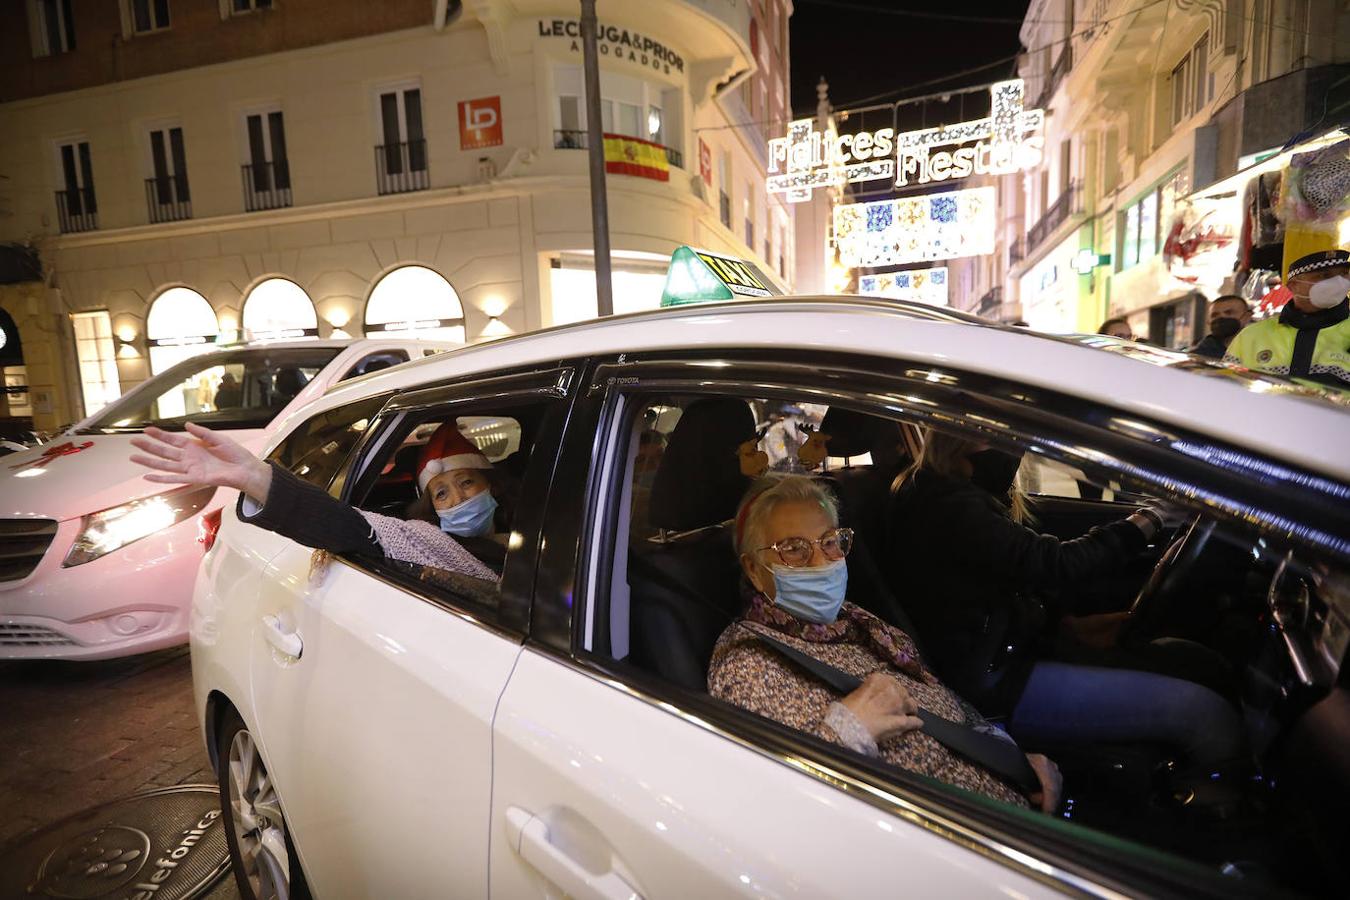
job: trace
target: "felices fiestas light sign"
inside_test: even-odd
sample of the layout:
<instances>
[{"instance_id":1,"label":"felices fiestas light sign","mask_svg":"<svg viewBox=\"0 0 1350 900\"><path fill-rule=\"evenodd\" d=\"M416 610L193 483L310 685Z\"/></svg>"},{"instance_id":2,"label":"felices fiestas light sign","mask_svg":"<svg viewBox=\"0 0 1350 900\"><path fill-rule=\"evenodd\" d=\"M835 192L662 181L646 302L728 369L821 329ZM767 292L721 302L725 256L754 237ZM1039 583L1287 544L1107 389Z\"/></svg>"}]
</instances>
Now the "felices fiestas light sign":
<instances>
[{"instance_id":1,"label":"felices fiestas light sign","mask_svg":"<svg viewBox=\"0 0 1350 900\"><path fill-rule=\"evenodd\" d=\"M813 119L797 120L790 124L788 137L770 140L767 191L785 194L789 203L809 200L814 189L893 177L898 187L960 179L976 174L1006 174L1033 167L1040 162L1044 150L1043 111L1024 109L1024 82L1019 79L991 85L991 115L981 119L897 134L892 128L849 134L815 131Z\"/></svg>"}]
</instances>

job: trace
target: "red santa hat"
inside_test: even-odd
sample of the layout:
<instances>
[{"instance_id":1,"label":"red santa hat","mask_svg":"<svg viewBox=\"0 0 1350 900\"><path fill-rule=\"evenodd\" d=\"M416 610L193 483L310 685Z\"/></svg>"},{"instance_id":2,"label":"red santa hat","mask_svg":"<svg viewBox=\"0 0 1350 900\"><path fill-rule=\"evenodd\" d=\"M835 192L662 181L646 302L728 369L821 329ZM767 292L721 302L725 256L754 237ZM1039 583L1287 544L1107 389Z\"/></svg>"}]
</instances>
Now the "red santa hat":
<instances>
[{"instance_id":1,"label":"red santa hat","mask_svg":"<svg viewBox=\"0 0 1350 900\"><path fill-rule=\"evenodd\" d=\"M424 490L431 479L439 474L461 469L491 469L493 464L458 429L457 422L450 421L440 425L423 448L418 460L417 477L419 490Z\"/></svg>"}]
</instances>

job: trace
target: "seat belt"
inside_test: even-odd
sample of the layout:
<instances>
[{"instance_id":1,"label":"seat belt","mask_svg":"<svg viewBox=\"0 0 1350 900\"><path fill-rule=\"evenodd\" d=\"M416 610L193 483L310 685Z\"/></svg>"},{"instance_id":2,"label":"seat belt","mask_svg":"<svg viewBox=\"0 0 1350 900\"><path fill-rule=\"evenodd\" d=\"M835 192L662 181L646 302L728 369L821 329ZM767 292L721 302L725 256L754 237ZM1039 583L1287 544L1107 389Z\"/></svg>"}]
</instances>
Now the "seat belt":
<instances>
[{"instance_id":1,"label":"seat belt","mask_svg":"<svg viewBox=\"0 0 1350 900\"><path fill-rule=\"evenodd\" d=\"M920 707L916 714L922 723L922 731L955 753L985 768L1002 779L1016 786L1029 796L1041 790L1040 780L1024 754L1014 743L980 732L969 726L948 720ZM849 694L862 685L862 679L817 659L790 645L749 628L744 629L842 694Z\"/></svg>"}]
</instances>

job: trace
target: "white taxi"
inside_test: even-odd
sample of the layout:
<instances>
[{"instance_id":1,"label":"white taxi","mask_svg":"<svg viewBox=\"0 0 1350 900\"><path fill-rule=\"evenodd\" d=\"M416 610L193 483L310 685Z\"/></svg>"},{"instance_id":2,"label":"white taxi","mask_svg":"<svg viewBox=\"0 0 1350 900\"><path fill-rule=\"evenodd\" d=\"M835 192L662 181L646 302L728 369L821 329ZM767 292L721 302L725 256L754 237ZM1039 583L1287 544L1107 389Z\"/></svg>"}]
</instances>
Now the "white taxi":
<instances>
[{"instance_id":1,"label":"white taxi","mask_svg":"<svg viewBox=\"0 0 1350 900\"><path fill-rule=\"evenodd\" d=\"M453 421L511 482L505 560L498 582L353 553L328 559L227 509L197 581L190 632L197 709L219 777L233 862L244 897L569 897L1228 896L1286 890L1345 891L1350 613L1350 414L1285 383L1167 353L1144 359L929 308L854 298L795 298L692 306L596 321L480 345L335 387L265 443L267 458L358 510L396 514L416 498L415 461L431 427ZM834 483L860 544L883 547L885 499L923 427L1026 450L1041 527L1068 536L1122 516L1146 493L1195 516L1170 547L1120 577L1146 627L1165 630L1173 613L1214 603L1237 640L1217 641L1242 673L1242 703L1261 777L1214 792L1201 785L1178 790L1157 747L1110 747L1060 760L1067 800L1057 816L1029 811L906 772L712 698L704 681L713 642L741 608L728 523L747 484L738 453L786 470L807 468ZM851 592L872 590L856 547L849 557Z\"/></svg>"},{"instance_id":2,"label":"white taxi","mask_svg":"<svg viewBox=\"0 0 1350 900\"><path fill-rule=\"evenodd\" d=\"M340 381L458 345L401 339L246 344L196 356L166 370L44 445L6 455L0 461L0 659L104 659L155 650L185 642L193 578L201 559L198 514L215 514L235 497L232 492L203 487L165 491L142 479L143 470L129 461L131 437L150 425L181 430L185 421L203 422L257 448L295 411Z\"/></svg>"}]
</instances>

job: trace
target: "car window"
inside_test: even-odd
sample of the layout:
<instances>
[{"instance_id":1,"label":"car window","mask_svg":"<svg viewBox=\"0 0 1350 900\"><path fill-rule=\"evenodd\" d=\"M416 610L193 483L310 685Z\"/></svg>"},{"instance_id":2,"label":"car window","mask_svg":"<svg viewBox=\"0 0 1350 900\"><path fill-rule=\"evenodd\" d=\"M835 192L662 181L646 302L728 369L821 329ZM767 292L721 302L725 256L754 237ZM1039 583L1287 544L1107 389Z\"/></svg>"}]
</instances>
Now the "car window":
<instances>
[{"instance_id":1,"label":"car window","mask_svg":"<svg viewBox=\"0 0 1350 900\"><path fill-rule=\"evenodd\" d=\"M288 436L267 456L268 460L284 467L306 482L326 489L387 398L382 396L335 408L321 413L305 421Z\"/></svg>"},{"instance_id":2,"label":"car window","mask_svg":"<svg viewBox=\"0 0 1350 900\"><path fill-rule=\"evenodd\" d=\"M396 349L378 351L365 356L349 369L339 380L345 380L378 371L408 361L409 357L405 350Z\"/></svg>"},{"instance_id":3,"label":"car window","mask_svg":"<svg viewBox=\"0 0 1350 900\"><path fill-rule=\"evenodd\" d=\"M948 639L943 617L924 612L920 594L937 599L928 609L955 608L952 559L965 559L977 582L979 553L944 557L909 554L898 568L889 555L908 542L921 545L932 518L897 524L889 485L915 462L902 449L919 445L908 432L922 425L934 454L934 433L1026 453L1022 469L1040 473L1041 496L1073 496L1079 480L1117 492L1124 505L1031 505L1024 523L1029 532L1072 541L1100 526L1132 548L1115 562L1066 581L1057 575L1008 587L1007 602L1041 617L1029 631L1041 641L1030 658L1066 664L1061 683L1072 690L1094 669L1168 675L1222 716L1239 749L1233 765L1198 771L1186 767L1184 741L1213 739L1217 723L1185 720L1174 745L1131 739L1128 730L1109 742L1021 736L1022 749L1056 758L1073 803L1059 814L1080 827L1056 834L1086 846L1105 833L1122 840L1117 852L1165 852L1214 875L1240 873L1263 884L1296 890L1335 884L1336 846L1344 846L1346 787L1330 788L1344 760L1335 735L1350 725L1343 681L1350 640L1350 559L1309 510L1305 522L1251 514L1257 493L1224 501L1223 467L1199 465L1194 444L1160 459L1156 431L1132 450L1106 435L1097 443L1072 419L1073 442L1052 429L993 419L984 408L949 407L916 393L905 411L892 404L830 406L818 391L764 395L644 393L634 386L613 401L623 413L616 431L613 545L596 544L601 586L582 647L680 704L704 712L714 648L744 611L749 594L734 550L736 509L752 473L777 470L824 480L839 501L842 519L863 537L848 558L848 599L913 636L926 667L946 685L958 677L935 649ZM803 441L795 455L766 446L769 425L784 421L834 434L822 454ZM1138 500L1156 500L1166 529L1150 544L1140 527L1123 520ZM1300 847L1286 841L1290 809L1305 807L1296 817L1311 839ZM1182 668L1149 669L1182 645L1189 647ZM1084 624L1095 615L1119 629L1106 639ZM820 736L807 722L791 725L805 742ZM722 703L724 725L750 714ZM1232 844L1233 816L1243 820L1243 848ZM981 536L949 533L953 546L980 541ZM768 703L754 713L786 724ZM1323 482L1293 473L1290 486ZM1294 541L1321 533L1317 548ZM848 452L835 455L827 449L838 439ZM990 704L989 718L1012 727ZM832 745L827 752L851 759L849 751ZM1001 581L991 577L984 590L1000 590ZM868 464L854 450L871 446Z\"/></svg>"},{"instance_id":4,"label":"car window","mask_svg":"<svg viewBox=\"0 0 1350 900\"><path fill-rule=\"evenodd\" d=\"M156 376L136 394L113 403L83 429L83 433L139 431L150 425L170 430L182 430L188 420L216 429L265 427L339 352L331 347L276 348L258 347L205 355L184 361Z\"/></svg>"},{"instance_id":5,"label":"car window","mask_svg":"<svg viewBox=\"0 0 1350 900\"><path fill-rule=\"evenodd\" d=\"M456 543L492 573L472 577L448 566L383 560L373 565L385 574L453 606L496 620L500 611L502 579L512 567L520 544L512 541L518 511L525 501L522 492L547 416L559 401L509 401L483 404L466 401L438 408L423 408L397 418L365 465L369 474L354 489L353 503L362 510L406 522L420 522L426 529L449 529ZM444 428L455 430L488 459L492 468L475 470L483 478L493 506L485 533L475 536L455 535L451 519L441 520L456 504L450 492L462 487L443 488L438 480L419 484L419 470L429 444ZM438 512L436 501L446 504Z\"/></svg>"}]
</instances>

